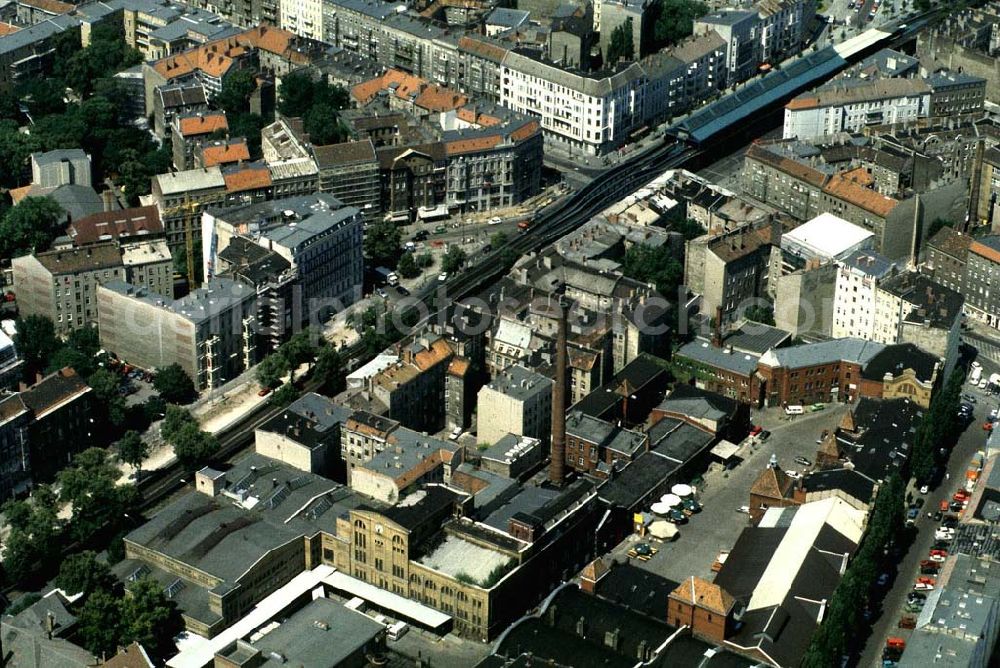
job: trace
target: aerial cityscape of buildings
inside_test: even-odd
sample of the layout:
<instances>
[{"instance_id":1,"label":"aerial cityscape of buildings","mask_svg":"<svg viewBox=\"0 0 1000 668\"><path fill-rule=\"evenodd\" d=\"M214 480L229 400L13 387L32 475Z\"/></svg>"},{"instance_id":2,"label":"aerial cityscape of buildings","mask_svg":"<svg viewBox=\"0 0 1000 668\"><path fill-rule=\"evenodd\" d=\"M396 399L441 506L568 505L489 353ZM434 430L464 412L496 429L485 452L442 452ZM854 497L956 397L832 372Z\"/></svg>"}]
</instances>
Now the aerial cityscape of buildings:
<instances>
[{"instance_id":1,"label":"aerial cityscape of buildings","mask_svg":"<svg viewBox=\"0 0 1000 668\"><path fill-rule=\"evenodd\" d=\"M470 668L995 666L1000 616L1000 246L1000 3L986 0L954 7L927 0L517 0L233 0L12 0L0 3L0 541L3 664L15 667L199 668L437 666Z\"/></svg>"}]
</instances>

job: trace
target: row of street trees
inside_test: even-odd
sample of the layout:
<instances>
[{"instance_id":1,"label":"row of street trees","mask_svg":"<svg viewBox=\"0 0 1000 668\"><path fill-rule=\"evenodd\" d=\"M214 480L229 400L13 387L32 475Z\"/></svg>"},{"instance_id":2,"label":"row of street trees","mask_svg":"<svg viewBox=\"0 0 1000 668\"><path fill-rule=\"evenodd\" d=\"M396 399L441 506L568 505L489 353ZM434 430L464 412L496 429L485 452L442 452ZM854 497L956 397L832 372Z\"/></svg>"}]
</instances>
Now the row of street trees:
<instances>
[{"instance_id":1,"label":"row of street trees","mask_svg":"<svg viewBox=\"0 0 1000 668\"><path fill-rule=\"evenodd\" d=\"M24 588L41 583L58 568L61 552L70 541L83 546L89 545L100 546L106 544L109 539L122 533L129 523L129 514L137 507L138 493L133 485L118 485L119 471L104 448L88 448L75 457L72 465L58 473L56 488L45 485L36 487L30 499L8 501L2 509L10 530L4 545L4 582ZM68 505L72 512L68 520L60 519L60 509Z\"/></svg>"},{"instance_id":2,"label":"row of street trees","mask_svg":"<svg viewBox=\"0 0 1000 668\"><path fill-rule=\"evenodd\" d=\"M900 475L893 473L879 489L863 541L831 598L822 623L815 634L801 664L802 668L826 668L841 664L841 657L851 651L853 641L860 636L865 622L864 612L868 607L871 592L879 572L891 561L892 548L898 541L905 522L904 497L905 485Z\"/></svg>"}]
</instances>

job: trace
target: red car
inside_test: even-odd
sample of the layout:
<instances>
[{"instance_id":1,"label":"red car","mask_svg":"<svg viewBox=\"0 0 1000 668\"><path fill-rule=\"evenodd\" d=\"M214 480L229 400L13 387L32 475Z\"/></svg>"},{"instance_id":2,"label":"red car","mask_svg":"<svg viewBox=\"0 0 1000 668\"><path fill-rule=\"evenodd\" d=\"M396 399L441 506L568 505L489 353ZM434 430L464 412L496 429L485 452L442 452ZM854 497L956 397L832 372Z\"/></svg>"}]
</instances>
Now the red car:
<instances>
[{"instance_id":1,"label":"red car","mask_svg":"<svg viewBox=\"0 0 1000 668\"><path fill-rule=\"evenodd\" d=\"M924 560L920 562L920 568L931 568L936 569L940 568L940 562L935 561L931 560Z\"/></svg>"},{"instance_id":2,"label":"red car","mask_svg":"<svg viewBox=\"0 0 1000 668\"><path fill-rule=\"evenodd\" d=\"M944 550L931 550L929 557L929 560L935 562L944 562L948 555L948 552Z\"/></svg>"},{"instance_id":3,"label":"red car","mask_svg":"<svg viewBox=\"0 0 1000 668\"><path fill-rule=\"evenodd\" d=\"M752 425L750 430L749 435L753 437L761 433L763 430L762 426L758 425Z\"/></svg>"},{"instance_id":4,"label":"red car","mask_svg":"<svg viewBox=\"0 0 1000 668\"><path fill-rule=\"evenodd\" d=\"M983 426L983 430L988 431L992 431L993 429L993 423L989 422L984 422Z\"/></svg>"},{"instance_id":5,"label":"red car","mask_svg":"<svg viewBox=\"0 0 1000 668\"><path fill-rule=\"evenodd\" d=\"M268 387L264 387L259 390L258 395L258 396L262 397L268 395L272 390Z\"/></svg>"},{"instance_id":6,"label":"red car","mask_svg":"<svg viewBox=\"0 0 1000 668\"><path fill-rule=\"evenodd\" d=\"M953 496L953 500L961 502L965 502L969 499L971 495L967 491L963 489L956 492Z\"/></svg>"}]
</instances>

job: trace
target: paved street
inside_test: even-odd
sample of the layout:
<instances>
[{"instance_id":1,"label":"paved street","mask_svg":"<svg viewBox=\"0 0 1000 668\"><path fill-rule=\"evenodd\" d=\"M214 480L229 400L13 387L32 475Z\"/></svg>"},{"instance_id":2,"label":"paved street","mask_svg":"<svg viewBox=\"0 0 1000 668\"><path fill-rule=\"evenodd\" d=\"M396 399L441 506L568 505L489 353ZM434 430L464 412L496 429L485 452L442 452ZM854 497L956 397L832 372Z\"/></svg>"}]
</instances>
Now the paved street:
<instances>
[{"instance_id":1,"label":"paved street","mask_svg":"<svg viewBox=\"0 0 1000 668\"><path fill-rule=\"evenodd\" d=\"M935 511L941 499L949 499L964 482L964 473L973 455L985 445L986 435L981 427L990 409L997 406L997 399L965 384L963 391L977 396L975 419L963 433L951 454L948 464L949 479L943 481L939 487L930 491L920 515L915 524L916 536L909 550L900 563L897 572L889 574L895 578L883 601L881 615L872 621L872 631L858 665L867 668L881 666L881 652L889 635L909 638L911 631L899 629L897 624L904 611L907 597L918 574L920 561L926 559L934 541L934 530L939 525L927 516L927 510ZM984 373L997 371L994 364L984 363Z\"/></svg>"},{"instance_id":2,"label":"paved street","mask_svg":"<svg viewBox=\"0 0 1000 668\"><path fill-rule=\"evenodd\" d=\"M698 491L698 497L704 508L701 512L692 516L688 523L680 526L680 535L674 542L658 545L660 552L647 562L635 561L635 565L677 582L691 575L696 575L710 580L714 578L711 566L720 550L731 549L743 527L747 526L748 516L736 510L749 502L750 487L774 453L783 469L801 471L803 467L794 462L795 457L802 456L811 461L815 461L816 441L823 429L832 429L838 424L848 407L829 403L824 411L789 418L779 409L771 409L755 414L754 421L773 433L765 443L748 449L749 454L741 464L731 471L713 470L704 476L705 481ZM627 551L640 539L632 535L612 551L616 560L625 561Z\"/></svg>"}]
</instances>

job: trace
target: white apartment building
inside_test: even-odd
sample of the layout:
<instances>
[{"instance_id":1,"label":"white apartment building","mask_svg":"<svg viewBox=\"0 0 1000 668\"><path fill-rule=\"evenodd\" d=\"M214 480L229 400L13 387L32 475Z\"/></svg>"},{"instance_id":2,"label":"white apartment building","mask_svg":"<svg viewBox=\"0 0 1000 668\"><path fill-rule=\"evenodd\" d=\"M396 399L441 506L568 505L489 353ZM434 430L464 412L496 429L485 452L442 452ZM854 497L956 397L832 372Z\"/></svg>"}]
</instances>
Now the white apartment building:
<instances>
[{"instance_id":1,"label":"white apartment building","mask_svg":"<svg viewBox=\"0 0 1000 668\"><path fill-rule=\"evenodd\" d=\"M477 399L477 438L480 443L494 444L508 433L535 438L547 444L550 437L553 381L520 365L514 365L499 373L491 382L480 389Z\"/></svg>"},{"instance_id":2,"label":"white apartment building","mask_svg":"<svg viewBox=\"0 0 1000 668\"><path fill-rule=\"evenodd\" d=\"M882 255L870 250L859 250L838 263L834 296L834 304L831 335L835 338L844 338L848 337L874 340L876 324L876 298L878 282L895 271L895 265Z\"/></svg>"},{"instance_id":3,"label":"white apartment building","mask_svg":"<svg viewBox=\"0 0 1000 668\"><path fill-rule=\"evenodd\" d=\"M597 78L564 70L557 66L539 61L522 54L508 52L501 63L500 105L540 119L547 147L555 147L571 152L576 151L589 155L599 155L624 143L629 133L643 125L644 119L645 74L641 66L635 63L612 75Z\"/></svg>"},{"instance_id":4,"label":"white apartment building","mask_svg":"<svg viewBox=\"0 0 1000 668\"><path fill-rule=\"evenodd\" d=\"M884 79L869 81L848 79L839 81L798 96L786 105L784 113L783 138L806 140L828 136L841 132L859 132L867 125L904 123L928 116L930 111L931 90L926 83L918 79Z\"/></svg>"},{"instance_id":5,"label":"white apartment building","mask_svg":"<svg viewBox=\"0 0 1000 668\"><path fill-rule=\"evenodd\" d=\"M319 40L323 39L323 3L319 0L280 0L279 3L281 28L310 39Z\"/></svg>"}]
</instances>

